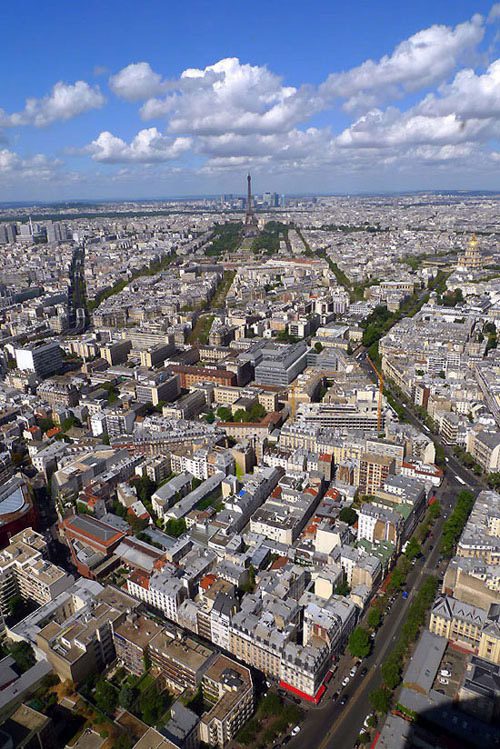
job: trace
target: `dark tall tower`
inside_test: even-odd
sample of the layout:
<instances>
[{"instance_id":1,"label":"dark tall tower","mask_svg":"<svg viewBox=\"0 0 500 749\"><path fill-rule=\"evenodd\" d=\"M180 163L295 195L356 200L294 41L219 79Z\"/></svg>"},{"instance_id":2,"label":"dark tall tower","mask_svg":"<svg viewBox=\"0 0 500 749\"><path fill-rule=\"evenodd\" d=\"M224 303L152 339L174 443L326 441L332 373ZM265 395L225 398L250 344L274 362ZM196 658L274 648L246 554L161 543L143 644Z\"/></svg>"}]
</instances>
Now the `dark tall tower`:
<instances>
[{"instance_id":1,"label":"dark tall tower","mask_svg":"<svg viewBox=\"0 0 500 749\"><path fill-rule=\"evenodd\" d=\"M252 202L251 181L251 177L250 172L247 176L247 215L251 215L253 213Z\"/></svg>"},{"instance_id":2,"label":"dark tall tower","mask_svg":"<svg viewBox=\"0 0 500 749\"><path fill-rule=\"evenodd\" d=\"M245 223L245 236L254 236L258 233L257 224L257 220L254 213L251 186L251 176L248 172L247 179L247 201Z\"/></svg>"}]
</instances>

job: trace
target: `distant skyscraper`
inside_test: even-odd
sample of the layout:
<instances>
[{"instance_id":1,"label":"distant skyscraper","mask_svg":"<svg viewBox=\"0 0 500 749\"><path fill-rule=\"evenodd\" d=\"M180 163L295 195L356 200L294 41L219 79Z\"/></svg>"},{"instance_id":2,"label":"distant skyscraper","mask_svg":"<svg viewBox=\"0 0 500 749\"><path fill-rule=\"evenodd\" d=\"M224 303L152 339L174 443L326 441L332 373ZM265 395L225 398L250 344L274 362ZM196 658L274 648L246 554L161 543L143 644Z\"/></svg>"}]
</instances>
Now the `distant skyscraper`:
<instances>
[{"instance_id":1,"label":"distant skyscraper","mask_svg":"<svg viewBox=\"0 0 500 749\"><path fill-rule=\"evenodd\" d=\"M0 244L13 243L16 241L17 230L17 226L13 222L8 224L0 224Z\"/></svg>"},{"instance_id":2,"label":"distant skyscraper","mask_svg":"<svg viewBox=\"0 0 500 749\"><path fill-rule=\"evenodd\" d=\"M285 208L286 206L286 198L284 194L282 194L281 197L280 202L280 206L281 208Z\"/></svg>"},{"instance_id":3,"label":"distant skyscraper","mask_svg":"<svg viewBox=\"0 0 500 749\"><path fill-rule=\"evenodd\" d=\"M49 221L46 225L47 242L51 243L67 241L70 237L68 230L66 225L62 223Z\"/></svg>"}]
</instances>

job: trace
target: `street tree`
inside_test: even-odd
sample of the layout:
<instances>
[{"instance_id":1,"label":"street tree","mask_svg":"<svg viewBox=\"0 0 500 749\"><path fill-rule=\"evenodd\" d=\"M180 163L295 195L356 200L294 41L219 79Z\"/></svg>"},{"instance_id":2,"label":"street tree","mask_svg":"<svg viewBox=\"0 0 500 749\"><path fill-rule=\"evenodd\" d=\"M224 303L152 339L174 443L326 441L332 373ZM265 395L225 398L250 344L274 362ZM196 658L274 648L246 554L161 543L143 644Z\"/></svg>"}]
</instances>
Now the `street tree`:
<instances>
[{"instance_id":1,"label":"street tree","mask_svg":"<svg viewBox=\"0 0 500 749\"><path fill-rule=\"evenodd\" d=\"M370 639L368 631L361 627L356 627L352 632L349 638L348 645L348 649L352 656L360 658L364 658L369 654L371 647Z\"/></svg>"}]
</instances>

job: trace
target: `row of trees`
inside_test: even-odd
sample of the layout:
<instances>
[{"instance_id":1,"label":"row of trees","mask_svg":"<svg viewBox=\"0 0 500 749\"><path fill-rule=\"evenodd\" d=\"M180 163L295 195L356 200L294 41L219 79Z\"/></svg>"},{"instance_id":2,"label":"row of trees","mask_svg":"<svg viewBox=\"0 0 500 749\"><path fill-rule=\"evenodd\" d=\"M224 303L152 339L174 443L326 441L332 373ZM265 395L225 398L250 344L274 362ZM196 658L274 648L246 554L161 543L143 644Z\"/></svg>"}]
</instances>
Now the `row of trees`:
<instances>
[{"instance_id":1,"label":"row of trees","mask_svg":"<svg viewBox=\"0 0 500 749\"><path fill-rule=\"evenodd\" d=\"M399 637L393 649L381 667L383 686L370 693L370 702L374 710L381 713L387 712L391 704L393 690L400 684L405 660L408 655L411 646L417 639L421 629L424 625L427 613L433 602L438 588L438 579L432 576L427 576L408 611L406 619L401 628Z\"/></svg>"},{"instance_id":2,"label":"row of trees","mask_svg":"<svg viewBox=\"0 0 500 749\"><path fill-rule=\"evenodd\" d=\"M263 229L258 236L253 239L251 246L252 251L257 254L262 251L266 251L267 254L272 254L278 251L280 246L280 237L283 237L287 243L288 237L288 226L278 221L268 221L265 225Z\"/></svg>"},{"instance_id":3,"label":"row of trees","mask_svg":"<svg viewBox=\"0 0 500 749\"><path fill-rule=\"evenodd\" d=\"M463 490L458 493L456 505L454 509L444 524L441 542L441 550L444 555L449 556L453 554L456 544L464 528L473 507L475 499L473 494L467 490Z\"/></svg>"},{"instance_id":4,"label":"row of trees","mask_svg":"<svg viewBox=\"0 0 500 749\"><path fill-rule=\"evenodd\" d=\"M241 241L243 224L240 222L230 222L222 224L216 224L214 228L210 247L204 253L209 256L217 256L226 252L235 252Z\"/></svg>"},{"instance_id":5,"label":"row of trees","mask_svg":"<svg viewBox=\"0 0 500 749\"><path fill-rule=\"evenodd\" d=\"M405 551L399 558L397 563L392 572L388 587L388 592L400 592L406 584L406 580L411 567L411 562L422 554L421 547L417 537L412 537L408 542ZM360 626L354 629L350 636L348 643L349 651L353 657L365 658L371 651L370 631ZM426 518L417 532L418 538L422 542L427 536L432 522L439 516L440 511L439 502L429 507ZM368 626L372 631L378 628L382 620L382 604L372 606L368 612L367 621Z\"/></svg>"},{"instance_id":6,"label":"row of trees","mask_svg":"<svg viewBox=\"0 0 500 749\"><path fill-rule=\"evenodd\" d=\"M480 476L483 472L481 467L470 453L462 448L461 446L455 445L453 449L454 454L466 468L470 469L475 475Z\"/></svg>"},{"instance_id":7,"label":"row of trees","mask_svg":"<svg viewBox=\"0 0 500 749\"><path fill-rule=\"evenodd\" d=\"M416 293L403 302L399 310L391 313L385 305L378 305L366 319L363 324L364 330L362 342L365 347L369 348L379 341L386 332L397 322L403 317L415 315L418 311L429 298L429 292L434 290L442 290L444 284L447 276L441 270L429 284L429 291L421 297Z\"/></svg>"},{"instance_id":8,"label":"row of trees","mask_svg":"<svg viewBox=\"0 0 500 749\"><path fill-rule=\"evenodd\" d=\"M247 722L237 735L236 739L239 744L257 749L270 746L289 726L299 722L302 716L302 711L295 705L285 705L276 693L269 692L261 701L253 718Z\"/></svg>"},{"instance_id":9,"label":"row of trees","mask_svg":"<svg viewBox=\"0 0 500 749\"><path fill-rule=\"evenodd\" d=\"M131 274L130 277L123 278L118 281L111 287L97 294L94 300L89 301L87 305L88 311L91 312L98 308L101 303L106 299L120 292L132 281L139 277L155 275L168 267L175 257L175 251L173 253L138 270Z\"/></svg>"},{"instance_id":10,"label":"row of trees","mask_svg":"<svg viewBox=\"0 0 500 749\"><path fill-rule=\"evenodd\" d=\"M223 422L256 422L261 420L267 413L264 407L259 403L255 403L248 409L239 409L233 414L230 408L226 406L220 406L217 410L217 415Z\"/></svg>"}]
</instances>

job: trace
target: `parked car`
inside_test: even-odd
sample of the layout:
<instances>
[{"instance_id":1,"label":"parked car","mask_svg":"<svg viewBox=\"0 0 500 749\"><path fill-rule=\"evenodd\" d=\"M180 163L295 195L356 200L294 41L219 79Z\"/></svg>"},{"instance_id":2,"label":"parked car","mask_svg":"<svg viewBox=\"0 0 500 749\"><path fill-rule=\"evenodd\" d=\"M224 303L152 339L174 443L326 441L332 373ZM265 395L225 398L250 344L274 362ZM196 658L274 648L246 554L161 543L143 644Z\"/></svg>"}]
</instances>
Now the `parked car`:
<instances>
[{"instance_id":1,"label":"parked car","mask_svg":"<svg viewBox=\"0 0 500 749\"><path fill-rule=\"evenodd\" d=\"M344 687L348 685L350 681L350 677L348 676L346 676L342 681L342 686Z\"/></svg>"},{"instance_id":2,"label":"parked car","mask_svg":"<svg viewBox=\"0 0 500 749\"><path fill-rule=\"evenodd\" d=\"M452 674L451 673L448 669L444 668L445 669L441 669L440 674L443 677L449 678Z\"/></svg>"},{"instance_id":3,"label":"parked car","mask_svg":"<svg viewBox=\"0 0 500 749\"><path fill-rule=\"evenodd\" d=\"M337 691L333 693L332 697L332 701L336 701L338 698L340 693Z\"/></svg>"},{"instance_id":4,"label":"parked car","mask_svg":"<svg viewBox=\"0 0 500 749\"><path fill-rule=\"evenodd\" d=\"M342 706L346 705L349 699L349 695L343 695L343 696L340 701L340 705Z\"/></svg>"},{"instance_id":5,"label":"parked car","mask_svg":"<svg viewBox=\"0 0 500 749\"><path fill-rule=\"evenodd\" d=\"M360 673L362 677L366 676L368 672L368 668L367 667L363 667L360 672Z\"/></svg>"},{"instance_id":6,"label":"parked car","mask_svg":"<svg viewBox=\"0 0 500 749\"><path fill-rule=\"evenodd\" d=\"M443 677L439 677L439 683L444 685L448 685L449 683L449 679Z\"/></svg>"},{"instance_id":7,"label":"parked car","mask_svg":"<svg viewBox=\"0 0 500 749\"><path fill-rule=\"evenodd\" d=\"M357 672L357 666L353 666L350 670L350 676L351 678L355 676Z\"/></svg>"},{"instance_id":8,"label":"parked car","mask_svg":"<svg viewBox=\"0 0 500 749\"><path fill-rule=\"evenodd\" d=\"M291 734L292 736L296 736L300 731L300 726L297 725L292 729Z\"/></svg>"}]
</instances>

